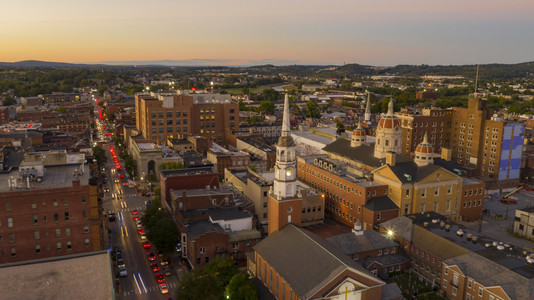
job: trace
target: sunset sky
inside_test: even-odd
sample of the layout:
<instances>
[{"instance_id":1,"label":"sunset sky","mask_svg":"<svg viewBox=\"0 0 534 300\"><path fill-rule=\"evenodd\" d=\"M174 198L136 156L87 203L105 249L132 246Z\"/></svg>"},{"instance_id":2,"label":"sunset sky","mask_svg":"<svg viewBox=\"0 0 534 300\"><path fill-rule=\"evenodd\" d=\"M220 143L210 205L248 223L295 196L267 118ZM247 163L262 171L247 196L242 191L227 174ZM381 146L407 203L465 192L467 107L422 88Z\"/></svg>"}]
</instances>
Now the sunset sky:
<instances>
[{"instance_id":1,"label":"sunset sky","mask_svg":"<svg viewBox=\"0 0 534 300\"><path fill-rule=\"evenodd\" d=\"M511 63L534 61L534 0L450 0L444 1L400 0L329 0L285 0L225 0L182 1L178 0L95 0L89 1L69 0L3 1L0 12L0 61L38 60L83 63L135 63L170 60L177 64L242 65L265 63L282 64L332 64L355 63L373 65Z\"/></svg>"}]
</instances>

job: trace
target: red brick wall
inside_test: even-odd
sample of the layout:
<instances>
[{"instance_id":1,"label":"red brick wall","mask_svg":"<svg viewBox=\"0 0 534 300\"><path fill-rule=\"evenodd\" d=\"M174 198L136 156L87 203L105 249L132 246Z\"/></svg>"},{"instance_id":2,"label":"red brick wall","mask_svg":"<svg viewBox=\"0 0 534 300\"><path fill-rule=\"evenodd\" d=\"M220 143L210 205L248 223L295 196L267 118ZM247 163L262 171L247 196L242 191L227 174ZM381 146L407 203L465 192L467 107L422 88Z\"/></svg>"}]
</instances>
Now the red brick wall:
<instances>
[{"instance_id":1,"label":"red brick wall","mask_svg":"<svg viewBox=\"0 0 534 300\"><path fill-rule=\"evenodd\" d=\"M480 219L484 206L484 198L485 192L484 188L485 186L483 182L478 184L468 185L464 185L462 188L460 206L460 212L461 220L466 221L475 221Z\"/></svg>"},{"instance_id":2,"label":"red brick wall","mask_svg":"<svg viewBox=\"0 0 534 300\"><path fill-rule=\"evenodd\" d=\"M5 263L58 256L99 250L101 232L99 232L100 224L98 205L95 199L90 198L90 186L84 186L79 187L21 191L0 193L0 219L3 223L0 227L0 234L4 240L0 244L0 263ZM8 228L7 218L13 218L13 228ZM9 250L16 247L16 257L11 257ZM14 233L15 241L9 242L9 232ZM34 239L34 230L39 230L39 240ZM56 242L61 242L62 251L56 250ZM35 247L38 243L41 248L40 254L36 254ZM85 238L90 240L89 247L85 247L84 242ZM71 241L72 249L67 251L67 241ZM33 215L37 216L37 225L33 225ZM56 238L56 227L60 229L60 236ZM84 225L89 226L89 231L84 234ZM65 212L69 212L69 221L65 220ZM70 236L66 236L66 227L70 228ZM5 210L8 202L11 206L11 210ZM60 219L56 222L54 217L56 212ZM58 202L57 206L52 205L54 200ZM87 218L84 218L83 211L87 212ZM32 208L32 204L35 200L36 208ZM68 200L68 205L64 205L64 200ZM85 196L86 202L81 202ZM94 249L96 244L98 249Z\"/></svg>"}]
</instances>

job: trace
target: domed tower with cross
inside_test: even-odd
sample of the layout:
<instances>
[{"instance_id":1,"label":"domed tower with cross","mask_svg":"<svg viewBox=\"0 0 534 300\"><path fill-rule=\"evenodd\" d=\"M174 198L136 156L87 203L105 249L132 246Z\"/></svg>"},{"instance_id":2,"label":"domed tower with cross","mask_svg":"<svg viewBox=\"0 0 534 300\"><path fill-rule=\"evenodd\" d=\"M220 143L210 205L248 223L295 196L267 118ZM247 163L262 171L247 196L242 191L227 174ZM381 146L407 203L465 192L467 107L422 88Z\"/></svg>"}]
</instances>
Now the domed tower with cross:
<instances>
[{"instance_id":1,"label":"domed tower with cross","mask_svg":"<svg viewBox=\"0 0 534 300\"><path fill-rule=\"evenodd\" d=\"M374 152L374 156L381 159L386 157L386 153L389 152L401 153L402 129L400 120L394 115L393 108L393 100L391 100L388 106L388 110L387 114L383 116L379 121L376 131L376 140Z\"/></svg>"}]
</instances>

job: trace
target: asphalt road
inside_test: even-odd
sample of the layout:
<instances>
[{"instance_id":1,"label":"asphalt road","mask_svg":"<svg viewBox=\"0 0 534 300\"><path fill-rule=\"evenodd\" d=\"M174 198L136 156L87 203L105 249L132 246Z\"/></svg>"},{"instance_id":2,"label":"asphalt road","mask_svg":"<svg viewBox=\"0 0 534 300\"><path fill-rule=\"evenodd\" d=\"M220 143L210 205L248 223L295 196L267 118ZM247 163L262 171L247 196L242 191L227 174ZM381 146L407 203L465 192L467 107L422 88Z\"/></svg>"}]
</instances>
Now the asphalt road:
<instances>
[{"instance_id":1,"label":"asphalt road","mask_svg":"<svg viewBox=\"0 0 534 300\"><path fill-rule=\"evenodd\" d=\"M133 188L123 184L127 181L125 177L119 178L117 173L114 168L114 162L109 150L110 142L105 148L108 159L104 171L106 174L109 191L105 193L103 203L103 208L107 213L111 212L115 213L116 220L110 223L111 234L109 236L110 245L114 248L118 246L122 251L123 260L129 275L117 278L115 283L116 299L165 299L174 298L174 291L177 285L176 276L166 277L165 280L169 293L164 296L160 290L155 275L158 272L153 272L150 266L147 256L147 252L150 251L156 254L156 262L160 268L160 273L165 274L161 265L161 258L157 257L157 249L153 246L149 249L144 249L134 221L132 211L137 209L140 217L146 206L146 201L151 199L144 197L139 197ZM113 263L113 271L114 279L118 271L115 260ZM125 175L124 171L118 173Z\"/></svg>"}]
</instances>

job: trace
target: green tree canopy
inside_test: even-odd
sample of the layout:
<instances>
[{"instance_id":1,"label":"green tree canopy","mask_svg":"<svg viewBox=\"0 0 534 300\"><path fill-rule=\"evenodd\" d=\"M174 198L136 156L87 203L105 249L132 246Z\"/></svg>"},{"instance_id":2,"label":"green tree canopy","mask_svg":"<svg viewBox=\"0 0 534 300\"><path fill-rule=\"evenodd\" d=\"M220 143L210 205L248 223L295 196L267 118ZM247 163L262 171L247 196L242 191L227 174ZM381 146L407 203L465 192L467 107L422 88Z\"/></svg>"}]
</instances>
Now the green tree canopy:
<instances>
[{"instance_id":1,"label":"green tree canopy","mask_svg":"<svg viewBox=\"0 0 534 300\"><path fill-rule=\"evenodd\" d=\"M16 98L10 96L6 96L3 100L3 105L5 106L9 106L13 105L17 103Z\"/></svg>"},{"instance_id":2,"label":"green tree canopy","mask_svg":"<svg viewBox=\"0 0 534 300\"><path fill-rule=\"evenodd\" d=\"M277 91L271 88L267 89L264 89L262 92L265 101L266 100L275 101L279 99L280 97L280 93Z\"/></svg>"},{"instance_id":3,"label":"green tree canopy","mask_svg":"<svg viewBox=\"0 0 534 300\"><path fill-rule=\"evenodd\" d=\"M259 106L258 108L258 112L263 113L269 114L273 114L274 113L275 105L270 101L262 101Z\"/></svg>"},{"instance_id":4,"label":"green tree canopy","mask_svg":"<svg viewBox=\"0 0 534 300\"><path fill-rule=\"evenodd\" d=\"M106 163L107 161L107 157L105 151L101 146L98 145L93 147L93 155L95 159L96 159L99 166L99 167Z\"/></svg>"},{"instance_id":5,"label":"green tree canopy","mask_svg":"<svg viewBox=\"0 0 534 300\"><path fill-rule=\"evenodd\" d=\"M249 275L246 273L240 273L233 276L226 288L226 293L229 297L229 299L234 300L257 300L258 298L257 292L255 287L251 280L249 279Z\"/></svg>"}]
</instances>

